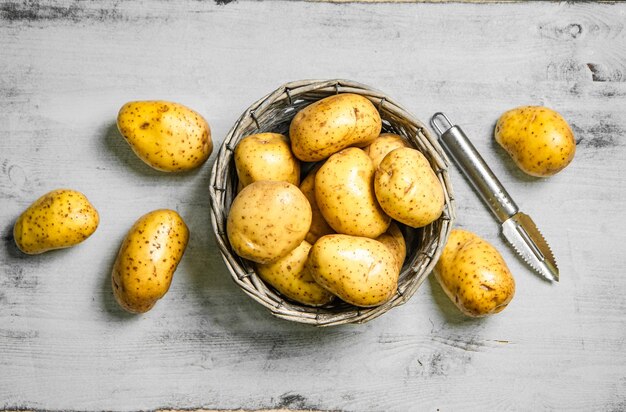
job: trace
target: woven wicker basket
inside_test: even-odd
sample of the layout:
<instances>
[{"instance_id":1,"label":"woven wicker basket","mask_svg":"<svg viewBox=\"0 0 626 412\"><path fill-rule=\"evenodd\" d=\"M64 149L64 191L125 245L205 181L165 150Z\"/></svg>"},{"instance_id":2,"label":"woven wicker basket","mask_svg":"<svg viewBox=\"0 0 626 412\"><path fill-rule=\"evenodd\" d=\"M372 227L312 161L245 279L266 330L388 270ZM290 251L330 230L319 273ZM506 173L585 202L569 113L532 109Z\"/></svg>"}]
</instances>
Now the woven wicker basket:
<instances>
[{"instance_id":1,"label":"woven wicker basket","mask_svg":"<svg viewBox=\"0 0 626 412\"><path fill-rule=\"evenodd\" d=\"M365 85L346 80L307 80L288 83L254 103L241 115L224 140L212 169L210 180L211 218L214 232L225 263L235 281L245 293L270 310L275 316L292 321L323 326L366 322L407 301L432 271L450 232L455 216L454 200L447 170L449 163L440 146L424 125L386 95ZM442 215L438 220L423 228L415 229L403 228L407 243L407 258L400 274L397 293L383 305L371 308L360 308L337 300L328 306L316 308L293 302L283 297L256 274L252 263L237 256L230 247L226 232L226 224L229 208L236 194L237 178L233 157L234 148L243 137L260 132L275 132L287 135L291 119L298 110L317 100L335 94L348 92L365 96L377 107L383 120L383 131L396 133L404 137L428 158L443 187L445 196L445 207Z\"/></svg>"}]
</instances>

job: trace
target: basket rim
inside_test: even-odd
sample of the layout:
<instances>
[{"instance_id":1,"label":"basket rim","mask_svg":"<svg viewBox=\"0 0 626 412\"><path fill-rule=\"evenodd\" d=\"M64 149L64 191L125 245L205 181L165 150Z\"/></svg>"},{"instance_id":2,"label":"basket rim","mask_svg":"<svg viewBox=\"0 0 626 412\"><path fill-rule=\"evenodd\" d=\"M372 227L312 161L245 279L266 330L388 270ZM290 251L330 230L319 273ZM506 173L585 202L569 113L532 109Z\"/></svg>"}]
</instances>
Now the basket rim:
<instances>
[{"instance_id":1,"label":"basket rim","mask_svg":"<svg viewBox=\"0 0 626 412\"><path fill-rule=\"evenodd\" d=\"M211 226L222 258L233 280L246 294L269 310L275 317L318 326L330 326L351 323L363 323L378 317L392 308L406 303L431 273L441 253L456 218L455 200L448 171L450 162L445 152L426 125L386 94L365 84L345 79L307 79L287 82L251 104L236 120L220 146L217 157L212 166L209 185ZM232 173L233 152L237 142L252 131L261 132L264 117L273 115L272 109L283 104L287 110L293 109L291 116L295 115L294 105L304 96L311 102L325 96L340 93L354 93L362 95L372 101L386 121L400 119L406 139L426 155L444 190L445 203L444 211L439 219L423 229L423 238L429 238L426 247L413 256L409 263L409 254L399 278L412 280L398 285L398 290L391 299L379 306L368 308L341 304L349 309L342 311L332 311L325 307L316 308L288 300L262 281L254 270L252 264L236 255L231 249L226 235L225 224L229 207L233 197L233 183L227 179ZM432 233L436 223L438 229L437 233ZM408 136L409 130L415 136ZM320 94L318 98L309 96Z\"/></svg>"}]
</instances>

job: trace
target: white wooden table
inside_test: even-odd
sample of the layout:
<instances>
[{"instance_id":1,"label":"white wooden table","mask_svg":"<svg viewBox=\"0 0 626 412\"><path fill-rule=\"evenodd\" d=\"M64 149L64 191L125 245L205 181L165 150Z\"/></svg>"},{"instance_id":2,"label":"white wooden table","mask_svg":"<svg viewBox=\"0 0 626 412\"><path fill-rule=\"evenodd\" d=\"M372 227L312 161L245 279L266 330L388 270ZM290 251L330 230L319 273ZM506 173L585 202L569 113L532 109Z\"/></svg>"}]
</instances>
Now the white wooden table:
<instances>
[{"instance_id":1,"label":"white wooden table","mask_svg":"<svg viewBox=\"0 0 626 412\"><path fill-rule=\"evenodd\" d=\"M626 4L539 4L338 4L280 1L190 1L52 2L0 2L0 363L0 409L75 410L151 410L163 408L267 409L278 408L355 411L460 410L626 410L626 220ZM115 129L116 112L127 100L170 99L197 109L210 122L216 147L246 106L285 82L305 78L347 78L369 84L389 94L424 121L440 109L461 125L524 211L532 215L553 248L561 270L561 283L552 285L530 272L498 235L498 226L455 167L451 171L458 204L457 225L480 234L499 248L517 279L517 295L503 314L473 321L460 315L431 276L408 303L367 324L320 329L276 319L234 285L217 250L209 224L207 182L215 154L200 170L183 175L167 175L150 169L134 155ZM123 236L140 214L161 207L177 209L192 230L189 246L166 297L151 311L141 316L126 315L112 299L110 269ZM558 110L572 124L579 145L574 162L561 173L548 179L526 178L492 140L493 125L503 111L525 104L543 104ZM84 192L100 212L101 225L93 236L76 248L26 257L15 248L11 232L16 217L39 195L64 186Z\"/></svg>"}]
</instances>

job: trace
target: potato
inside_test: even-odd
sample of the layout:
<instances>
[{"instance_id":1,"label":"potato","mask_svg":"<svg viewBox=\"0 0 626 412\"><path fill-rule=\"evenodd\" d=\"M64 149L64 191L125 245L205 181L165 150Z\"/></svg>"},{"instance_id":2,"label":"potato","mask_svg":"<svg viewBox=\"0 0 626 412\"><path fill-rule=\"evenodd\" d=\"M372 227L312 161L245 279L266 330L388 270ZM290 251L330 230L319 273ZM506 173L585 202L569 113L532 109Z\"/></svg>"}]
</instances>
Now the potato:
<instances>
[{"instance_id":1,"label":"potato","mask_svg":"<svg viewBox=\"0 0 626 412\"><path fill-rule=\"evenodd\" d=\"M554 175L566 167L573 160L576 149L576 144L572 130L564 118L557 112L546 107L536 106L523 106L508 111L501 115L497 122L494 135L495 139L508 153L516 165L527 174L538 177L546 177Z\"/></svg>"},{"instance_id":2,"label":"potato","mask_svg":"<svg viewBox=\"0 0 626 412\"><path fill-rule=\"evenodd\" d=\"M70 247L78 244L85 240L95 232L99 223L99 215L97 211L85 196L79 192L67 189L58 189L45 194L30 205L17 219L13 229L13 234L16 245L23 252L27 254L39 254L50 250Z\"/></svg>"},{"instance_id":3,"label":"potato","mask_svg":"<svg viewBox=\"0 0 626 412\"><path fill-rule=\"evenodd\" d=\"M410 148L398 148L387 154L376 171L374 182L375 196L385 213L394 219L411 227L416 228L426 226L439 218L443 210L445 198L442 186L424 155L416 149Z\"/></svg>"},{"instance_id":4,"label":"potato","mask_svg":"<svg viewBox=\"0 0 626 412\"><path fill-rule=\"evenodd\" d=\"M406 245L403 234L396 223L392 222L386 232L376 238L376 240L384 244L393 254L397 264L397 270L400 271L404 263L406 256Z\"/></svg>"},{"instance_id":5,"label":"potato","mask_svg":"<svg viewBox=\"0 0 626 412\"><path fill-rule=\"evenodd\" d=\"M435 267L435 276L446 294L463 313L472 317L481 317L501 312L511 301L515 292L515 280L500 253L490 243L471 232L454 228L451 233L442 253Z\"/></svg>"},{"instance_id":6,"label":"potato","mask_svg":"<svg viewBox=\"0 0 626 412\"><path fill-rule=\"evenodd\" d=\"M369 238L338 234L331 234L320 238L312 247L306 265L316 282L341 299L356 306L367 307L377 306L389 300L396 291L399 273L396 261L390 250L380 242Z\"/></svg>"},{"instance_id":7,"label":"potato","mask_svg":"<svg viewBox=\"0 0 626 412\"><path fill-rule=\"evenodd\" d=\"M209 125L201 115L191 109L180 104L164 101L133 101L125 104L118 113L117 124L119 131L140 159L155 169L168 172L187 171L198 167L206 161L212 152L213 147Z\"/></svg>"},{"instance_id":8,"label":"potato","mask_svg":"<svg viewBox=\"0 0 626 412\"><path fill-rule=\"evenodd\" d=\"M372 160L375 169L377 168L384 157L390 152L395 149L403 147L411 147L409 143L405 139L398 135L393 133L382 133L371 143L363 149L365 152Z\"/></svg>"},{"instance_id":9,"label":"potato","mask_svg":"<svg viewBox=\"0 0 626 412\"><path fill-rule=\"evenodd\" d=\"M380 134L382 124L380 115L374 105L366 98L360 95L347 93L330 96L315 102L299 111L294 117L290 125L289 134L291 140L292 150L296 157L303 161L313 162L324 159L344 148L351 146L366 146Z\"/></svg>"},{"instance_id":10,"label":"potato","mask_svg":"<svg viewBox=\"0 0 626 412\"><path fill-rule=\"evenodd\" d=\"M244 258L260 264L272 263L285 256L299 245L304 239L310 228L312 216L311 207L303 193L295 186L287 182L269 181L258 181L252 183L241 190L232 203L227 220L227 235L230 243L235 253Z\"/></svg>"},{"instance_id":11,"label":"potato","mask_svg":"<svg viewBox=\"0 0 626 412\"><path fill-rule=\"evenodd\" d=\"M266 180L285 181L297 186L300 182L300 162L292 154L289 140L285 135L274 133L261 133L247 136L238 143L234 152L234 159L238 177L243 188L254 181Z\"/></svg>"},{"instance_id":12,"label":"potato","mask_svg":"<svg viewBox=\"0 0 626 412\"><path fill-rule=\"evenodd\" d=\"M306 236L305 240L312 244L319 238L327 234L336 233L328 224L321 213L315 197L315 177L321 165L321 164L315 167L309 172L300 185L300 189L310 203L312 211L312 221L310 229Z\"/></svg>"},{"instance_id":13,"label":"potato","mask_svg":"<svg viewBox=\"0 0 626 412\"><path fill-rule=\"evenodd\" d=\"M391 221L390 217L384 213L376 199L373 188L374 169L371 160L362 149L351 147L343 150L331 156L320 168L315 177L315 189L316 201L323 216L330 226L338 233L375 238L386 231Z\"/></svg>"},{"instance_id":14,"label":"potato","mask_svg":"<svg viewBox=\"0 0 626 412\"><path fill-rule=\"evenodd\" d=\"M139 218L128 232L120 247L112 272L112 286L114 295L118 303L126 310L133 313L144 313L151 309L159 299L163 297L169 289L175 271L185 251L189 237L189 231L183 219L174 210L160 209L148 213Z\"/></svg>"},{"instance_id":15,"label":"potato","mask_svg":"<svg viewBox=\"0 0 626 412\"><path fill-rule=\"evenodd\" d=\"M258 275L264 280L285 296L297 302L312 306L320 306L333 301L334 295L329 292L316 283L311 274L305 265L310 250L312 245L304 240L301 244L288 254L274 263L256 265Z\"/></svg>"}]
</instances>

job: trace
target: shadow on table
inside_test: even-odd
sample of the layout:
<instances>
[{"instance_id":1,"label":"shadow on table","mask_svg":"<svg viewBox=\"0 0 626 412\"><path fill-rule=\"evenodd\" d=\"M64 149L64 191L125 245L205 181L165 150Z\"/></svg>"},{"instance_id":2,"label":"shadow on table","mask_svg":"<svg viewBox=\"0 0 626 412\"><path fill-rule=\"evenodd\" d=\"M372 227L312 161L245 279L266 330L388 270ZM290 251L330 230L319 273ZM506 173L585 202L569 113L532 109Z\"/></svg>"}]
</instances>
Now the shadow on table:
<instances>
[{"instance_id":1,"label":"shadow on table","mask_svg":"<svg viewBox=\"0 0 626 412\"><path fill-rule=\"evenodd\" d=\"M102 272L101 294L100 294L102 301L102 305L106 312L112 317L119 320L123 320L132 319L138 315L130 313L123 309L116 300L113 292L111 270L113 269L115 261L117 257L117 249L116 252L110 256L107 264ZM116 244L122 245L121 244L123 240L120 238Z\"/></svg>"},{"instance_id":2,"label":"shadow on table","mask_svg":"<svg viewBox=\"0 0 626 412\"><path fill-rule=\"evenodd\" d=\"M5 258L2 265L4 271L0 276L0 303L2 302L4 289L5 287L14 288L19 291L23 291L28 289L32 290L37 289L40 281L38 270L41 266L60 261L67 257L72 251L73 247L51 250L38 254L27 254L23 252L17 247L13 234L13 228L16 220L13 220L2 229L1 237L3 241L4 255Z\"/></svg>"},{"instance_id":3,"label":"shadow on table","mask_svg":"<svg viewBox=\"0 0 626 412\"><path fill-rule=\"evenodd\" d=\"M142 176L152 178L174 180L187 178L188 176L197 174L199 171L208 166L208 161L203 165L198 168L187 171L169 172L162 171L155 169L147 164L140 158L136 155L128 143L118 130L116 122L111 122L103 131L101 140L102 150L110 155L112 163L116 163L122 168L130 171L140 177Z\"/></svg>"},{"instance_id":4,"label":"shadow on table","mask_svg":"<svg viewBox=\"0 0 626 412\"><path fill-rule=\"evenodd\" d=\"M3 230L2 235L4 246L8 256L12 259L24 259L29 256L20 251L15 242L13 234L13 230L16 220L12 220L8 226Z\"/></svg>"},{"instance_id":5,"label":"shadow on table","mask_svg":"<svg viewBox=\"0 0 626 412\"><path fill-rule=\"evenodd\" d=\"M455 325L464 325L480 323L482 319L478 318L472 318L465 315L459 310L445 293L433 273L429 278L429 282L432 293L433 299L445 319L446 324Z\"/></svg>"},{"instance_id":6,"label":"shadow on table","mask_svg":"<svg viewBox=\"0 0 626 412\"><path fill-rule=\"evenodd\" d=\"M116 122L113 122L105 128L101 141L104 151L111 154L115 161L122 163L122 167L132 172L137 175L150 176L157 176L162 175L165 173L154 169L142 161L133 151L119 131Z\"/></svg>"}]
</instances>

